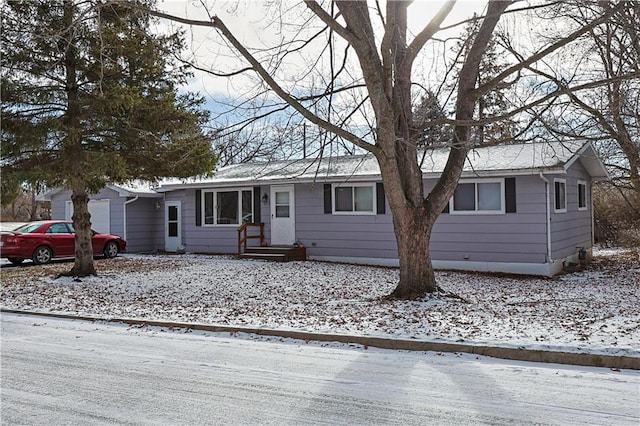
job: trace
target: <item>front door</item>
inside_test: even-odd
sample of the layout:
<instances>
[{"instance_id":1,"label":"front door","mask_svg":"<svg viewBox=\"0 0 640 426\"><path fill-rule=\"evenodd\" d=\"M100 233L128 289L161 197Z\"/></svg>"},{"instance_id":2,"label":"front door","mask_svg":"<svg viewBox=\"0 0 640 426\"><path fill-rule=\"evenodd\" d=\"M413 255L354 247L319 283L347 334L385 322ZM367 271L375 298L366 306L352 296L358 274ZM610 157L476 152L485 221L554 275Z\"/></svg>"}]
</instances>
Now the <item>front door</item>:
<instances>
[{"instance_id":1,"label":"front door","mask_svg":"<svg viewBox=\"0 0 640 426\"><path fill-rule=\"evenodd\" d=\"M292 245L295 240L295 214L294 189L294 185L285 185L281 186L271 186L271 245Z\"/></svg>"},{"instance_id":2,"label":"front door","mask_svg":"<svg viewBox=\"0 0 640 426\"><path fill-rule=\"evenodd\" d=\"M182 243L181 230L182 226L181 221L181 201L170 201L165 203L165 250L168 252L176 252Z\"/></svg>"}]
</instances>

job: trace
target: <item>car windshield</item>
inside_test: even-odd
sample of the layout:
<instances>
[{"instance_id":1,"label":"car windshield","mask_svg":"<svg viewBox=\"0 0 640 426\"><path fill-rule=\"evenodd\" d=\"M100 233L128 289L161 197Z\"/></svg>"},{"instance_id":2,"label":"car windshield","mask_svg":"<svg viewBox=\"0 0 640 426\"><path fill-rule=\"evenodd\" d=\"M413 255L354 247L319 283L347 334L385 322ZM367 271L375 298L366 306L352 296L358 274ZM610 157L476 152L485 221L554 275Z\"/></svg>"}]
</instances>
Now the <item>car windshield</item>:
<instances>
[{"instance_id":1,"label":"car windshield","mask_svg":"<svg viewBox=\"0 0 640 426\"><path fill-rule=\"evenodd\" d=\"M15 229L14 228L14 232L26 233L30 233L34 231L42 225L42 223L28 223L26 224L21 226Z\"/></svg>"}]
</instances>

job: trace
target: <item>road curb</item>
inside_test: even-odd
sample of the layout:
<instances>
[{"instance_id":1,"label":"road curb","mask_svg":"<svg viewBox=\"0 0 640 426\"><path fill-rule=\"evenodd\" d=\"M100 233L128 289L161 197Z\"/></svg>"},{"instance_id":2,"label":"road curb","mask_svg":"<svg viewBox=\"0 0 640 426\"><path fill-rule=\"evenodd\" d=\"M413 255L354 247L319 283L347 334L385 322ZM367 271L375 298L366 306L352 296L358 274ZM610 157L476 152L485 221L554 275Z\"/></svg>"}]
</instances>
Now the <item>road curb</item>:
<instances>
[{"instance_id":1,"label":"road curb","mask_svg":"<svg viewBox=\"0 0 640 426\"><path fill-rule=\"evenodd\" d=\"M132 318L98 317L48 312L38 312L10 309L0 309L1 313L8 313L88 321L98 321L114 323L123 323L131 325L142 325L223 333L243 333L267 336L297 339L307 341L336 342L348 344L358 344L368 347L387 349L414 351L455 352L466 353L504 359L533 362L552 363L620 369L627 369L640 370L640 358L635 357L539 350L456 343L435 342L377 337L337 334L330 334L300 331L217 325L137 319Z\"/></svg>"}]
</instances>

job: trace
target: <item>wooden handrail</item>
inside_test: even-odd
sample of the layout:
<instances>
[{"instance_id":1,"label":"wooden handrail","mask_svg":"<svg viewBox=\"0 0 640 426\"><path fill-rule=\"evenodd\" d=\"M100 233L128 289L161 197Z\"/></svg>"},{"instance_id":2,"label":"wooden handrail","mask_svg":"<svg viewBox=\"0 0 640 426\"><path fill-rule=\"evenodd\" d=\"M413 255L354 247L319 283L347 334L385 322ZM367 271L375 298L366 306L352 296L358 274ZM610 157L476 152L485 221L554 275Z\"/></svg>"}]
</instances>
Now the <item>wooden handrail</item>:
<instances>
[{"instance_id":1,"label":"wooden handrail","mask_svg":"<svg viewBox=\"0 0 640 426\"><path fill-rule=\"evenodd\" d=\"M246 250L247 246L247 240L260 238L260 246L264 241L264 223L261 222L257 223L244 223L237 229L238 233L238 257ZM260 235L248 235L247 232L249 227L260 227Z\"/></svg>"}]
</instances>

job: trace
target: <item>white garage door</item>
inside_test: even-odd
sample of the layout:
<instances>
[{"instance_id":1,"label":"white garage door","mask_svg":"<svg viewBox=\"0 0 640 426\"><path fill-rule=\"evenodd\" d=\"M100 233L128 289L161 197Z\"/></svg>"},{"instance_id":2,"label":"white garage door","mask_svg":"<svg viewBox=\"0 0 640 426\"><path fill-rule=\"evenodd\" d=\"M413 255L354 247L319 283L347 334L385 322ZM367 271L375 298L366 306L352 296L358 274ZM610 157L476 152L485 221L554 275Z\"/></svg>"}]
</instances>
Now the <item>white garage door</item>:
<instances>
[{"instance_id":1,"label":"white garage door","mask_svg":"<svg viewBox=\"0 0 640 426\"><path fill-rule=\"evenodd\" d=\"M110 233L110 200L106 199L107 200L89 200L88 209L91 216L92 229L102 233ZM71 220L73 213L73 205L71 201L66 201L65 216L66 220Z\"/></svg>"}]
</instances>

